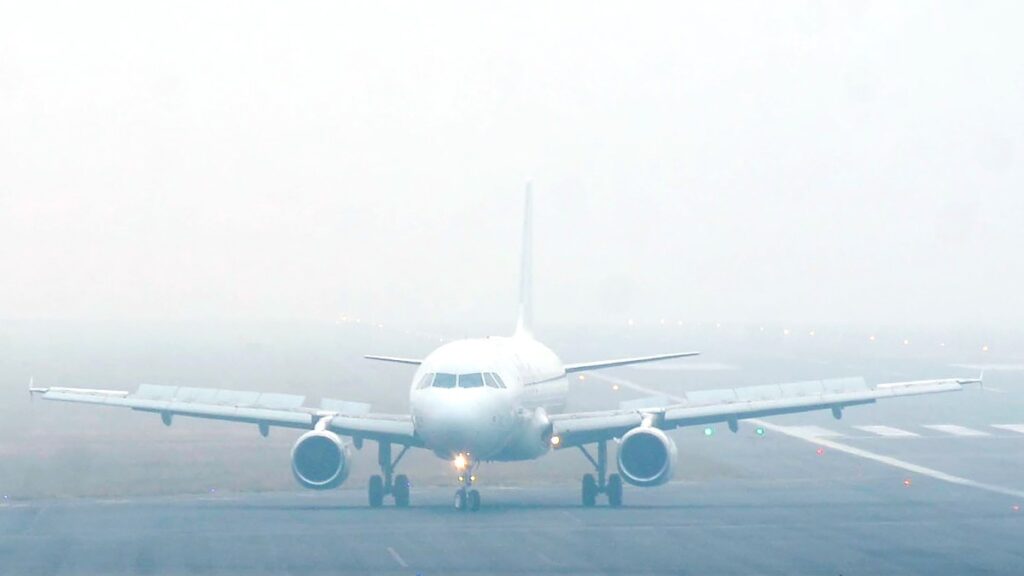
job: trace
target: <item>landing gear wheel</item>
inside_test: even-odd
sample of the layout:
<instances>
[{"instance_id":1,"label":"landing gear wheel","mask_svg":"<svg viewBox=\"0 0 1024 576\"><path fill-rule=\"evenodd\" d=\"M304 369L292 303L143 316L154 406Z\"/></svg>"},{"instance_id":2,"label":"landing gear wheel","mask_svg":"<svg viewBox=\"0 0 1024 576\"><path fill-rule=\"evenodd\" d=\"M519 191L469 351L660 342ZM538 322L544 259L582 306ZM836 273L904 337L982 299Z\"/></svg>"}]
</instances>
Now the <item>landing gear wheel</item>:
<instances>
[{"instance_id":1,"label":"landing gear wheel","mask_svg":"<svg viewBox=\"0 0 1024 576\"><path fill-rule=\"evenodd\" d=\"M623 487L622 477L618 474L611 474L608 478L606 490L609 504L612 507L618 507L622 505Z\"/></svg>"},{"instance_id":2,"label":"landing gear wheel","mask_svg":"<svg viewBox=\"0 0 1024 576\"><path fill-rule=\"evenodd\" d=\"M466 510L467 506L467 494L465 489L460 489L456 491L454 499L454 506L456 510L461 511Z\"/></svg>"},{"instance_id":3,"label":"landing gear wheel","mask_svg":"<svg viewBox=\"0 0 1024 576\"><path fill-rule=\"evenodd\" d=\"M479 510L481 501L480 493L475 489L469 491L468 496L468 506L469 510L474 512Z\"/></svg>"},{"instance_id":4,"label":"landing gear wheel","mask_svg":"<svg viewBox=\"0 0 1024 576\"><path fill-rule=\"evenodd\" d=\"M591 507L595 506L598 489L594 476L591 474L584 474L582 480L582 505L585 507Z\"/></svg>"},{"instance_id":5,"label":"landing gear wheel","mask_svg":"<svg viewBox=\"0 0 1024 576\"><path fill-rule=\"evenodd\" d=\"M408 507L410 502L410 483L408 477L403 474L395 477L394 484L392 492L394 497L395 505L398 507Z\"/></svg>"},{"instance_id":6,"label":"landing gear wheel","mask_svg":"<svg viewBox=\"0 0 1024 576\"><path fill-rule=\"evenodd\" d=\"M368 493L369 505L374 508L382 506L384 495L384 486L382 477L379 475L374 475L370 477L368 489Z\"/></svg>"}]
</instances>

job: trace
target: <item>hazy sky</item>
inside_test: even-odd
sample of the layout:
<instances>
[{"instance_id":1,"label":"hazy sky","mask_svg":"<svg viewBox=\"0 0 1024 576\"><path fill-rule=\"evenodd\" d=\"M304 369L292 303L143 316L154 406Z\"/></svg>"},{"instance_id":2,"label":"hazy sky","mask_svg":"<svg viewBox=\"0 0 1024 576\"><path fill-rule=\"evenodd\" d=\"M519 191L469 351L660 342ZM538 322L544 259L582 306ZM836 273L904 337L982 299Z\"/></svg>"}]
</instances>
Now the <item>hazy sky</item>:
<instances>
[{"instance_id":1,"label":"hazy sky","mask_svg":"<svg viewBox=\"0 0 1024 576\"><path fill-rule=\"evenodd\" d=\"M1014 324L1023 321L1024 173L1024 4L1017 2L807 2L595 3L89 2L2 2L0 22L0 318L335 318L343 314L386 322L429 320L514 320L522 184L532 177L537 195L535 297L538 321L684 320Z\"/></svg>"}]
</instances>

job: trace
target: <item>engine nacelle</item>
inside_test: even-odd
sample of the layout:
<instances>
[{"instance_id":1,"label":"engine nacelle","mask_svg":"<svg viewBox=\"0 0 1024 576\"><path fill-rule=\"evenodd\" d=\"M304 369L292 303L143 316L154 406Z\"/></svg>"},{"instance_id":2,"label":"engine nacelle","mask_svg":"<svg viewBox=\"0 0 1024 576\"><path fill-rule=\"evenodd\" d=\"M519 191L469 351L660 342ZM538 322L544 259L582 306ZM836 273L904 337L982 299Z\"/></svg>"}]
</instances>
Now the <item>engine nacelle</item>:
<instances>
[{"instance_id":1,"label":"engine nacelle","mask_svg":"<svg viewBox=\"0 0 1024 576\"><path fill-rule=\"evenodd\" d=\"M624 480L633 485L646 487L662 485L673 477L677 459L677 449L673 440L663 431L657 428L641 426L628 431L622 438L618 448L617 463L619 471Z\"/></svg>"},{"instance_id":2,"label":"engine nacelle","mask_svg":"<svg viewBox=\"0 0 1024 576\"><path fill-rule=\"evenodd\" d=\"M314 430L303 434L297 441L291 451L292 472L297 481L305 488L321 490L338 487L347 479L350 469L351 447L337 435L329 431Z\"/></svg>"}]
</instances>

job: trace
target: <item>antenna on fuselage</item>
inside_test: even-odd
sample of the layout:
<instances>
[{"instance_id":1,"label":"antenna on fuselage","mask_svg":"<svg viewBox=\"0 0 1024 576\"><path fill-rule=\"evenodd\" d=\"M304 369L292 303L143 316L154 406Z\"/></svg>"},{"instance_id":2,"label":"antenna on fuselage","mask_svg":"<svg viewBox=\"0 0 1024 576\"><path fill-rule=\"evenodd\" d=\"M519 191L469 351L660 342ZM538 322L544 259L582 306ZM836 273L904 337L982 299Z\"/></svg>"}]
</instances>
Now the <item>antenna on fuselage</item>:
<instances>
[{"instance_id":1,"label":"antenna on fuselage","mask_svg":"<svg viewBox=\"0 0 1024 576\"><path fill-rule=\"evenodd\" d=\"M520 292L519 297L518 318L515 332L515 336L532 336L532 218L532 182L528 181L526 185L521 246Z\"/></svg>"}]
</instances>

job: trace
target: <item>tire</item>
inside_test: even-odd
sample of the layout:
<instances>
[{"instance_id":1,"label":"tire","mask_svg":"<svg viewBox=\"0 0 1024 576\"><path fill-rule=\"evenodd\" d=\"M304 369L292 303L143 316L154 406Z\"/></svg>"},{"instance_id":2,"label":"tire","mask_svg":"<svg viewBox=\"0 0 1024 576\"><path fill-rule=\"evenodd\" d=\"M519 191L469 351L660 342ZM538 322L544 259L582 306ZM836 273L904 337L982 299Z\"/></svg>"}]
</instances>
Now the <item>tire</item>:
<instances>
[{"instance_id":1,"label":"tire","mask_svg":"<svg viewBox=\"0 0 1024 576\"><path fill-rule=\"evenodd\" d=\"M611 474L608 479L607 490L608 502L611 507L619 507L622 505L623 489L623 482L621 476L618 474Z\"/></svg>"},{"instance_id":2,"label":"tire","mask_svg":"<svg viewBox=\"0 0 1024 576\"><path fill-rule=\"evenodd\" d=\"M410 483L408 478L405 474L396 476L394 483L393 491L395 506L404 508L409 506L410 500Z\"/></svg>"},{"instance_id":3,"label":"tire","mask_svg":"<svg viewBox=\"0 0 1024 576\"><path fill-rule=\"evenodd\" d=\"M369 506L374 508L381 507L383 503L384 493L383 478L377 474L370 477L368 489Z\"/></svg>"},{"instance_id":4,"label":"tire","mask_svg":"<svg viewBox=\"0 0 1024 576\"><path fill-rule=\"evenodd\" d=\"M594 476L591 474L585 474L582 479L582 505L585 507L591 507L595 506L598 489Z\"/></svg>"},{"instance_id":5,"label":"tire","mask_svg":"<svg viewBox=\"0 0 1024 576\"><path fill-rule=\"evenodd\" d=\"M469 510L474 512L480 510L481 500L480 493L476 490L471 490L468 494L468 506Z\"/></svg>"},{"instance_id":6,"label":"tire","mask_svg":"<svg viewBox=\"0 0 1024 576\"><path fill-rule=\"evenodd\" d=\"M456 510L461 511L466 510L467 506L467 495L465 489L460 489L456 491L454 499L454 506Z\"/></svg>"}]
</instances>

